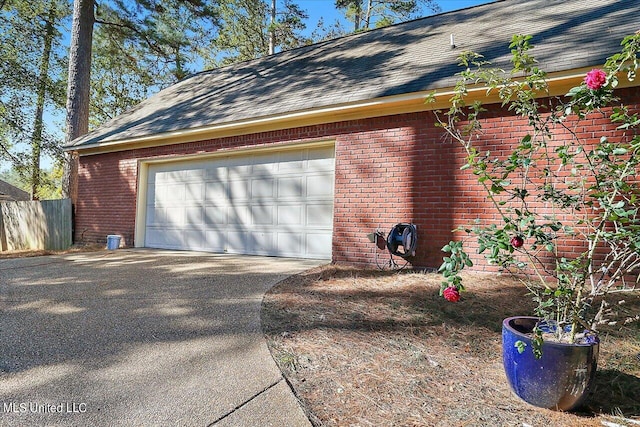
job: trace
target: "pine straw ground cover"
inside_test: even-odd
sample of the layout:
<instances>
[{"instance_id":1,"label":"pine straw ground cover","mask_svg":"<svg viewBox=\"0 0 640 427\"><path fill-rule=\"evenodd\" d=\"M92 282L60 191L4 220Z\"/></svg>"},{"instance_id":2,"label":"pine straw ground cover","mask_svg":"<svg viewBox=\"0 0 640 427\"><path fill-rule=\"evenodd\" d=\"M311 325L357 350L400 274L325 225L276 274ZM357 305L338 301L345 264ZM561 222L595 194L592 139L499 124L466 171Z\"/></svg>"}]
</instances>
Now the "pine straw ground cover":
<instances>
[{"instance_id":1,"label":"pine straw ground cover","mask_svg":"<svg viewBox=\"0 0 640 427\"><path fill-rule=\"evenodd\" d=\"M8 259L32 257L55 255L62 255L83 252L94 252L106 250L105 245L94 244L90 245L75 245L65 250L24 250L0 251L0 259Z\"/></svg>"},{"instance_id":2,"label":"pine straw ground cover","mask_svg":"<svg viewBox=\"0 0 640 427\"><path fill-rule=\"evenodd\" d=\"M272 355L303 405L312 423L319 426L565 426L640 425L640 325L610 328L602 333L598 373L591 393L585 405L577 413L563 413L533 407L519 400L510 390L503 372L501 357L501 321L508 316L532 314L532 307L523 287L512 280L494 275L466 276L467 291L460 303L450 303L438 296L440 277L432 273L396 273L362 270L345 267L325 266L290 278L276 286L265 296L262 314L263 326ZM640 311L640 298L627 296L627 309Z\"/></svg>"}]
</instances>

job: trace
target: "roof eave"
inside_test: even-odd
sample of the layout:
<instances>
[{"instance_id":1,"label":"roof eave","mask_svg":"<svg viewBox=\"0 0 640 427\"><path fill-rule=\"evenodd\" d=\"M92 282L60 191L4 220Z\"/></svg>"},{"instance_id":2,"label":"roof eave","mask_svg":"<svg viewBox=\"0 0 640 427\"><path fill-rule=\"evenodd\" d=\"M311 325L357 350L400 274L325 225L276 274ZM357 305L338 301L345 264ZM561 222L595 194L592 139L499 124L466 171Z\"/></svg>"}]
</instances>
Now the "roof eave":
<instances>
[{"instance_id":1,"label":"roof eave","mask_svg":"<svg viewBox=\"0 0 640 427\"><path fill-rule=\"evenodd\" d=\"M85 145L66 147L64 151L75 151L82 156L184 143L300 127L408 113L448 108L450 99L454 92L453 86L439 89L378 98L281 114L217 124L125 139L101 142ZM592 66L549 74L548 79L550 96L565 95L571 88L580 84L585 74ZM486 104L499 102L496 91L488 92L488 87L479 85L469 89L468 101L480 100ZM620 78L620 88L639 84ZM430 94L435 94L433 102L425 103L425 99Z\"/></svg>"}]
</instances>

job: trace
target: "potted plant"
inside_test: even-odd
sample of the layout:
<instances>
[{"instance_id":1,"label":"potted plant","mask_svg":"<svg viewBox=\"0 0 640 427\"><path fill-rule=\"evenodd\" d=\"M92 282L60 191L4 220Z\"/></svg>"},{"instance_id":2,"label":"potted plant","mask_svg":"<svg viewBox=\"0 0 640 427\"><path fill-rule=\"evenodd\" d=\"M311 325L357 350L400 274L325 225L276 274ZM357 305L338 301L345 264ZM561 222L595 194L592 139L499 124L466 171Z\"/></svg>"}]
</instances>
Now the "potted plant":
<instances>
[{"instance_id":1,"label":"potted plant","mask_svg":"<svg viewBox=\"0 0 640 427\"><path fill-rule=\"evenodd\" d=\"M449 137L464 149L465 161L462 167L475 176L497 219L488 223L478 220L475 224L457 229L459 238L444 246L443 251L447 253L439 270L445 276L440 292L448 301L458 301L464 288L460 272L474 263L464 247L470 243L498 270L511 273L525 285L537 306L533 317L506 318L503 323L503 360L507 377L514 392L532 405L569 411L580 404L596 371L599 343L598 326L615 322L623 307L610 303L614 294L637 291L640 260L640 115L622 104L614 92L621 78L633 80L639 65L640 33L623 39L621 52L609 58L604 67L587 72L583 82L563 96L551 96L546 73L538 68L531 54L531 36L514 36L510 45L513 69L509 72L492 67L477 54L465 51L459 58L463 68L448 112L436 111L437 121ZM483 139L483 114L487 111L480 101L468 102L472 88L485 87L489 96L496 94L499 103L528 124L515 141L492 152L486 145L496 144ZM603 124L601 136L583 130L584 123L596 119ZM639 319L638 314L623 316L625 323Z\"/></svg>"}]
</instances>

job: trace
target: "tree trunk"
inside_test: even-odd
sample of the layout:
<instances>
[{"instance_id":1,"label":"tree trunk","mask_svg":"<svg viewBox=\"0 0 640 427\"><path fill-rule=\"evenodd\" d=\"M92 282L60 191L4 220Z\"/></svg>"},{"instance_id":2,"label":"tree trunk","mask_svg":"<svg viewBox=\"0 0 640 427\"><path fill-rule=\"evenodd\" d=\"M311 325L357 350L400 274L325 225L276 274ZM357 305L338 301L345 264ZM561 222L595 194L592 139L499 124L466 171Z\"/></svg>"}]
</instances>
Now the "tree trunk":
<instances>
[{"instance_id":1,"label":"tree trunk","mask_svg":"<svg viewBox=\"0 0 640 427\"><path fill-rule=\"evenodd\" d=\"M39 69L35 119L31 143L32 147L31 160L31 197L33 201L38 199L37 193L40 186L40 177L41 173L40 168L43 126L43 118L47 89L48 77L51 53L55 31L55 22L57 14L55 0L50 1L48 17L46 21L43 52Z\"/></svg>"},{"instance_id":2,"label":"tree trunk","mask_svg":"<svg viewBox=\"0 0 640 427\"><path fill-rule=\"evenodd\" d=\"M270 13L270 18L269 41L268 55L273 55L275 52L275 36L276 14L276 0L272 0L271 8Z\"/></svg>"},{"instance_id":3,"label":"tree trunk","mask_svg":"<svg viewBox=\"0 0 640 427\"><path fill-rule=\"evenodd\" d=\"M368 30L370 28L370 24L371 16L373 8L372 0L368 0L364 22L364 28Z\"/></svg>"},{"instance_id":4,"label":"tree trunk","mask_svg":"<svg viewBox=\"0 0 640 427\"><path fill-rule=\"evenodd\" d=\"M362 0L356 0L355 3L354 7L355 11L354 16L354 31L357 32L360 30L362 21Z\"/></svg>"},{"instance_id":5,"label":"tree trunk","mask_svg":"<svg viewBox=\"0 0 640 427\"><path fill-rule=\"evenodd\" d=\"M65 142L68 143L88 132L90 81L91 58L94 17L94 0L74 0L74 5L69 60L68 88L67 95L66 133ZM65 161L65 169L63 179L63 197L69 197L75 206L77 199L77 167L78 159L76 153L68 152Z\"/></svg>"}]
</instances>

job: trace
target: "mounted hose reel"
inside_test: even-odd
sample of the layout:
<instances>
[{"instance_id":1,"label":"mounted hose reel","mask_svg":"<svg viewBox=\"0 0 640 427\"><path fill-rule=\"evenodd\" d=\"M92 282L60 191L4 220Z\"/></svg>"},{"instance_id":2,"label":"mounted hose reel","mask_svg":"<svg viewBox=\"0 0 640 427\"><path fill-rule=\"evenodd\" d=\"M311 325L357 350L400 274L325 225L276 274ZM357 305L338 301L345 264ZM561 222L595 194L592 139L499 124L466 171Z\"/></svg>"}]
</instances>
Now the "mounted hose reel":
<instances>
[{"instance_id":1,"label":"mounted hose reel","mask_svg":"<svg viewBox=\"0 0 640 427\"><path fill-rule=\"evenodd\" d=\"M369 240L376 245L378 250L375 252L376 258L376 263L380 269L402 269L409 263L407 259L415 255L417 244L417 229L415 225L410 223L398 223L392 227L386 237L382 231L378 230L368 235ZM381 264L379 258L382 252L388 252L389 256L389 260ZM403 266L398 265L394 259L394 255L407 261Z\"/></svg>"},{"instance_id":2,"label":"mounted hose reel","mask_svg":"<svg viewBox=\"0 0 640 427\"><path fill-rule=\"evenodd\" d=\"M392 227L387 237L387 241L386 246L390 253L405 259L411 257L415 256L415 252L417 245L417 229L414 224L404 223L398 223Z\"/></svg>"}]
</instances>

